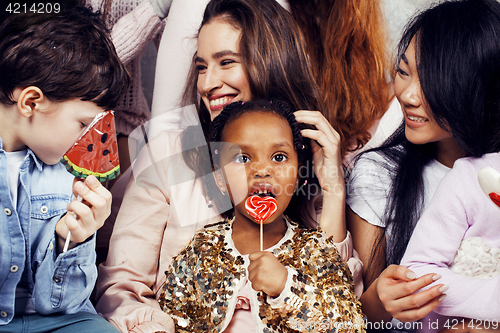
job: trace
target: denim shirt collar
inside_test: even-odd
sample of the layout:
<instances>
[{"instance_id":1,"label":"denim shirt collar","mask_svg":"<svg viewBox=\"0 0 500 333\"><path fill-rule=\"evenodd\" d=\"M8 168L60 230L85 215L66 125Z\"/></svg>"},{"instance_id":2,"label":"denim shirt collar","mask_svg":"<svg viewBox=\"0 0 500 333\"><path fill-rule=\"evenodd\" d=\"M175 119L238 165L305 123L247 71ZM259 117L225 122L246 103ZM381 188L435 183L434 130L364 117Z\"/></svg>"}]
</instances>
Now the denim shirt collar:
<instances>
[{"instance_id":1,"label":"denim shirt collar","mask_svg":"<svg viewBox=\"0 0 500 333\"><path fill-rule=\"evenodd\" d=\"M27 155L31 157L38 170L41 171L43 170L43 162L37 158L33 151L32 150L28 148L27 151ZM0 138L0 150L3 150L3 143L1 137Z\"/></svg>"}]
</instances>

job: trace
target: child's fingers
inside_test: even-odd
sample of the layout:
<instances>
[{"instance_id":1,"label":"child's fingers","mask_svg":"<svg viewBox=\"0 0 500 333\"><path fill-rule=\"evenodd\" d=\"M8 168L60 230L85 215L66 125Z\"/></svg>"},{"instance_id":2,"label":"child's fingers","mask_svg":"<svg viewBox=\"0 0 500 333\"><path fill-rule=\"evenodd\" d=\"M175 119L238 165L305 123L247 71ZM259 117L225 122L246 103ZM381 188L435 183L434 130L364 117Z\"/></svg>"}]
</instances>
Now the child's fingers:
<instances>
[{"instance_id":1,"label":"child's fingers","mask_svg":"<svg viewBox=\"0 0 500 333\"><path fill-rule=\"evenodd\" d=\"M75 190L84 200L91 208L93 212L95 219L103 222L109 216L111 209L111 201L112 197L110 192L93 176L88 176L85 182L86 183L78 182L75 185Z\"/></svg>"},{"instance_id":2,"label":"child's fingers","mask_svg":"<svg viewBox=\"0 0 500 333\"><path fill-rule=\"evenodd\" d=\"M98 221L94 218L94 214L91 208L84 204L76 200L67 205L68 212L67 216L65 220L66 225L71 232L71 240L74 242L79 243L84 241L94 233L100 226ZM73 217L76 213L77 218Z\"/></svg>"},{"instance_id":3,"label":"child's fingers","mask_svg":"<svg viewBox=\"0 0 500 333\"><path fill-rule=\"evenodd\" d=\"M256 260L266 255L271 252L263 251L258 251L249 254L249 259L251 262Z\"/></svg>"},{"instance_id":4,"label":"child's fingers","mask_svg":"<svg viewBox=\"0 0 500 333\"><path fill-rule=\"evenodd\" d=\"M111 192L104 187L95 176L91 175L92 176L88 176L85 180L85 183L91 191L95 193L106 200L110 202L112 197Z\"/></svg>"}]
</instances>

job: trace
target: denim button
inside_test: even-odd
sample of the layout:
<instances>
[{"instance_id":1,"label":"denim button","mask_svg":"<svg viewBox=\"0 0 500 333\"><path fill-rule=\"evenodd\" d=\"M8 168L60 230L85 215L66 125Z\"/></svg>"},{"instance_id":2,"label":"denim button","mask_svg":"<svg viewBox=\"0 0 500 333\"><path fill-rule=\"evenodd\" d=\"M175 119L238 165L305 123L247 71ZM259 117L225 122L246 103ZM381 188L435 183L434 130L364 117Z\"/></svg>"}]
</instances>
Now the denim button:
<instances>
[{"instance_id":1,"label":"denim button","mask_svg":"<svg viewBox=\"0 0 500 333\"><path fill-rule=\"evenodd\" d=\"M5 318L6 317L9 315L4 311L0 311L0 315Z\"/></svg>"},{"instance_id":2,"label":"denim button","mask_svg":"<svg viewBox=\"0 0 500 333\"><path fill-rule=\"evenodd\" d=\"M8 216L9 216L13 213L12 212L9 208L5 208L4 211L4 213Z\"/></svg>"},{"instance_id":3,"label":"denim button","mask_svg":"<svg viewBox=\"0 0 500 333\"><path fill-rule=\"evenodd\" d=\"M42 206L40 210L42 214L46 214L48 211L48 207L44 205L45 206Z\"/></svg>"},{"instance_id":4,"label":"denim button","mask_svg":"<svg viewBox=\"0 0 500 333\"><path fill-rule=\"evenodd\" d=\"M53 244L51 241L49 244L49 250L52 251L53 249Z\"/></svg>"},{"instance_id":5,"label":"denim button","mask_svg":"<svg viewBox=\"0 0 500 333\"><path fill-rule=\"evenodd\" d=\"M16 273L18 270L19 269L17 265L12 265L14 266L11 266L10 270L12 273Z\"/></svg>"},{"instance_id":6,"label":"denim button","mask_svg":"<svg viewBox=\"0 0 500 333\"><path fill-rule=\"evenodd\" d=\"M53 278L54 282L59 283L61 283L61 278L57 276L54 276Z\"/></svg>"}]
</instances>

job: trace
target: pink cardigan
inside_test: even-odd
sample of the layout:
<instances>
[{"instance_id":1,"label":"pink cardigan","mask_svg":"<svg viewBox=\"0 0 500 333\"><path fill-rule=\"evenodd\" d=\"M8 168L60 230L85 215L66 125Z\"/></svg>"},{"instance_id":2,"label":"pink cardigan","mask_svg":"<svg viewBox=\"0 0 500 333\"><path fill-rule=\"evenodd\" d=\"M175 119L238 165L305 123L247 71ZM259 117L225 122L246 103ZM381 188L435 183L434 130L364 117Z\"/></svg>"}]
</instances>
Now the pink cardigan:
<instances>
[{"instance_id":1,"label":"pink cardigan","mask_svg":"<svg viewBox=\"0 0 500 333\"><path fill-rule=\"evenodd\" d=\"M112 27L111 33L111 37L120 59L126 66L132 78L131 86L122 100L115 109L115 113L116 129L119 134L129 135L131 131L149 119L151 114L145 97L142 90L140 60L147 46L152 39L158 48L163 28L163 23L155 13L153 8L148 0L122 0L120 1L113 1L111 7L107 23L108 27ZM87 5L91 5L94 11L101 10L102 0L87 0Z\"/></svg>"}]
</instances>

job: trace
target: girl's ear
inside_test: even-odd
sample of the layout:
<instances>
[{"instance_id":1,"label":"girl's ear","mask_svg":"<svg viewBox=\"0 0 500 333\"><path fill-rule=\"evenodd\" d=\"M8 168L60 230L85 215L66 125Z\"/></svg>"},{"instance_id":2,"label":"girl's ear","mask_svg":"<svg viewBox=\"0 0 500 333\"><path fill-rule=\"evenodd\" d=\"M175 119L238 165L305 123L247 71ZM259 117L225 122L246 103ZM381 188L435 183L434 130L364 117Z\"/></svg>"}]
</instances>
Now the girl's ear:
<instances>
[{"instance_id":1,"label":"girl's ear","mask_svg":"<svg viewBox=\"0 0 500 333\"><path fill-rule=\"evenodd\" d=\"M46 105L49 101L39 87L33 86L29 86L19 91L15 91L13 95L17 95L17 107L22 116L27 118L32 116L36 110L37 111L47 109Z\"/></svg>"},{"instance_id":2,"label":"girl's ear","mask_svg":"<svg viewBox=\"0 0 500 333\"><path fill-rule=\"evenodd\" d=\"M214 179L217 186L222 194L224 195L227 193L227 189L222 172L222 169L218 168L217 164L216 166L215 164L215 170L213 173Z\"/></svg>"}]
</instances>

